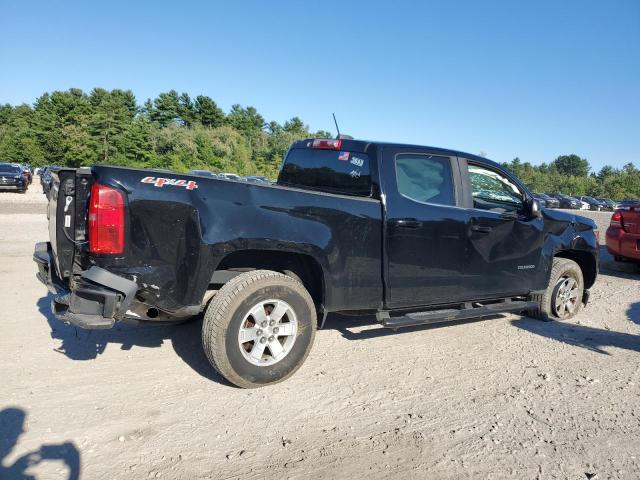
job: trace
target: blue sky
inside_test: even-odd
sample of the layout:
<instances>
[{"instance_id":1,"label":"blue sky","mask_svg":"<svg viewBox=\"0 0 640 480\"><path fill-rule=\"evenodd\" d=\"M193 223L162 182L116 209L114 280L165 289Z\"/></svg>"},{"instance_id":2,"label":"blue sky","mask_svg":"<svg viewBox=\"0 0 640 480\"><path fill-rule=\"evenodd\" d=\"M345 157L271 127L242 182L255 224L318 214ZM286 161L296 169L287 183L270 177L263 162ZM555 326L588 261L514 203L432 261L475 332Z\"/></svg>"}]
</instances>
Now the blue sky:
<instances>
[{"instance_id":1,"label":"blue sky","mask_svg":"<svg viewBox=\"0 0 640 480\"><path fill-rule=\"evenodd\" d=\"M473 153L485 152L492 159L505 162L516 156L533 163L549 162L559 154L576 153L589 159L595 171L606 163L619 167L631 161L640 167L640 2L635 0L589 1L549 1L331 2L239 1L213 2L142 2L128 1L42 2L0 0L0 103L31 103L45 91L78 87L88 91L94 87L132 89L140 102L170 89L211 96L226 111L234 103L255 106L267 120L283 121L297 114L313 129L333 130L331 113L336 112L342 131L360 138L405 142L455 148Z\"/></svg>"}]
</instances>

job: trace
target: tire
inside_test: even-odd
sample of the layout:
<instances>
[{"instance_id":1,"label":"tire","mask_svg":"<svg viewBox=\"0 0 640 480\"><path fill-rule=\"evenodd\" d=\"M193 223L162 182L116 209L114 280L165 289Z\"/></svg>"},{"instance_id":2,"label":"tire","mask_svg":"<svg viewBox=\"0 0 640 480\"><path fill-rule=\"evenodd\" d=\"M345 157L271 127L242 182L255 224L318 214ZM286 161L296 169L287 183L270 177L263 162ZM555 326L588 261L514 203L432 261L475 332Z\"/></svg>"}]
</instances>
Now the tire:
<instances>
[{"instance_id":1,"label":"tire","mask_svg":"<svg viewBox=\"0 0 640 480\"><path fill-rule=\"evenodd\" d=\"M578 264L572 260L564 258L556 257L553 261L548 287L543 294L531 294L531 300L540 302L539 308L529 311L529 316L545 321L562 321L572 319L581 310L584 285L582 272Z\"/></svg>"},{"instance_id":2,"label":"tire","mask_svg":"<svg viewBox=\"0 0 640 480\"><path fill-rule=\"evenodd\" d=\"M257 270L241 274L225 284L214 297L207 309L203 321L202 340L205 353L212 366L228 381L241 388L254 388L278 383L292 376L304 362L309 353L314 340L317 320L315 307L311 296L299 281L289 276L269 270Z\"/></svg>"}]
</instances>

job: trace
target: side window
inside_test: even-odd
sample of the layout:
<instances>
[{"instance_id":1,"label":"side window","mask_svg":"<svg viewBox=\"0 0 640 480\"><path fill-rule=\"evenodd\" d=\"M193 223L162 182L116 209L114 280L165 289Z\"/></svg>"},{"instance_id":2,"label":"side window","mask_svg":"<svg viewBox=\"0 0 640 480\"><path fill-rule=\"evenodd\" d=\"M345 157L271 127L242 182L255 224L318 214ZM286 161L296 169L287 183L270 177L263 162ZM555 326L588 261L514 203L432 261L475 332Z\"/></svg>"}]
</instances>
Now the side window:
<instances>
[{"instance_id":1,"label":"side window","mask_svg":"<svg viewBox=\"0 0 640 480\"><path fill-rule=\"evenodd\" d=\"M507 211L516 212L521 210L523 206L523 194L515 184L507 177L493 170L480 166L470 164L468 168L474 208L489 210L493 210L501 212Z\"/></svg>"},{"instance_id":2,"label":"side window","mask_svg":"<svg viewBox=\"0 0 640 480\"><path fill-rule=\"evenodd\" d=\"M441 156L414 154L398 154L395 160L395 164L398 192L404 196L419 202L432 203L444 205L455 205L455 198L450 158Z\"/></svg>"}]
</instances>

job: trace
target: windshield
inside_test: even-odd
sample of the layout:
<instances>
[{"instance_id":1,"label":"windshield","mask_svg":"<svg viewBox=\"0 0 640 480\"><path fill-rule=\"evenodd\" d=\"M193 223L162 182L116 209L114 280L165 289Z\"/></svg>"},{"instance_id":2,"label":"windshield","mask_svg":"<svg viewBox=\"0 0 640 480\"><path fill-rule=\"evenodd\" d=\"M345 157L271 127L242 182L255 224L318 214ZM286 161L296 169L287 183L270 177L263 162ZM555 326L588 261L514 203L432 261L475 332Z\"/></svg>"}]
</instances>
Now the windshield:
<instances>
[{"instance_id":1,"label":"windshield","mask_svg":"<svg viewBox=\"0 0 640 480\"><path fill-rule=\"evenodd\" d=\"M6 164L0 164L0 173L9 174L19 174L20 172L20 168L12 165Z\"/></svg>"}]
</instances>

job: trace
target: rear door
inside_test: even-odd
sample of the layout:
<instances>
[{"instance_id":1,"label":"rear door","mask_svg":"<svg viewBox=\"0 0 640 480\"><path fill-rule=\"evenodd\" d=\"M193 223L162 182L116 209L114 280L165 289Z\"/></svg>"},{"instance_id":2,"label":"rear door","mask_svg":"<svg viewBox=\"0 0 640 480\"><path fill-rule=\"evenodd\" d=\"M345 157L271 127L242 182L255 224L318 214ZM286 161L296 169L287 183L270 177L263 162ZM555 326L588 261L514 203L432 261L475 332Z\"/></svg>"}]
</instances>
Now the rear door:
<instances>
[{"instance_id":1,"label":"rear door","mask_svg":"<svg viewBox=\"0 0 640 480\"><path fill-rule=\"evenodd\" d=\"M384 252L385 308L399 308L448 303L463 300L463 293L461 280L466 254L466 232L467 212L460 204L460 174L456 157L434 150L391 146L382 148L382 179L385 195Z\"/></svg>"},{"instance_id":2,"label":"rear door","mask_svg":"<svg viewBox=\"0 0 640 480\"><path fill-rule=\"evenodd\" d=\"M524 294L540 288L546 281L545 274L549 266L540 264L543 260L542 251L544 236L544 221L542 217L533 217L529 215L531 199L524 188L507 172L493 164L461 159L461 168L470 193L465 200L469 207L468 242L468 257L465 263L465 288L469 293L469 300Z\"/></svg>"}]
</instances>

